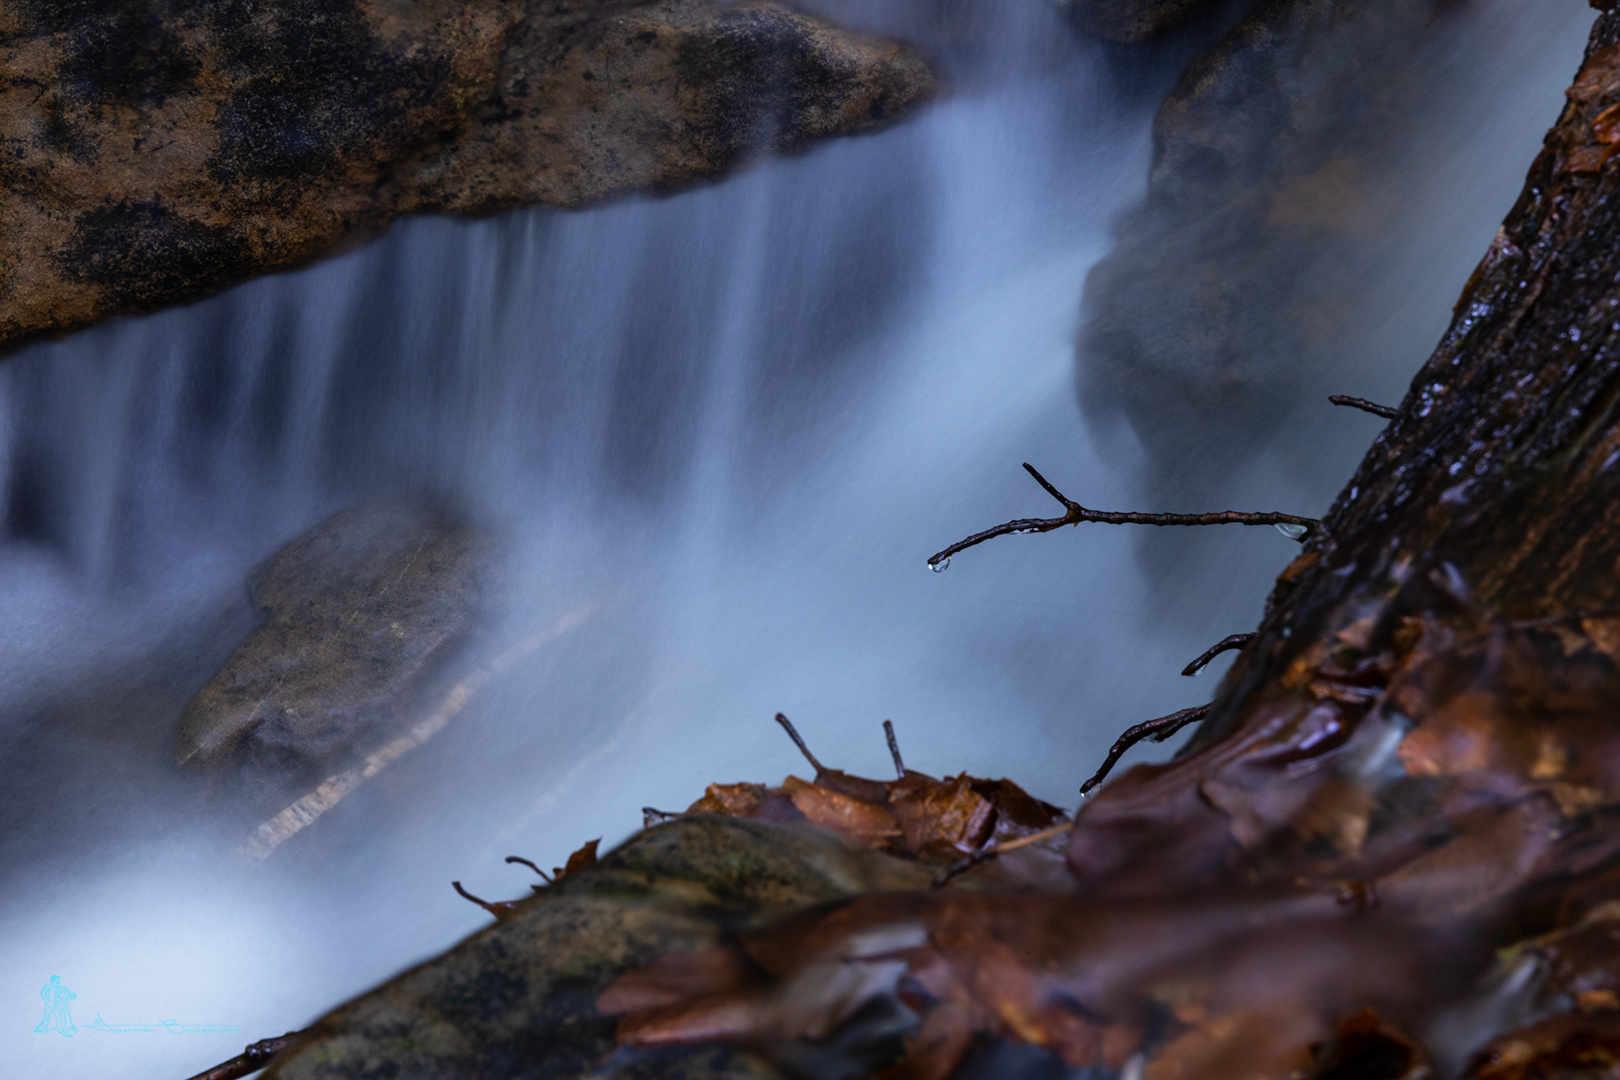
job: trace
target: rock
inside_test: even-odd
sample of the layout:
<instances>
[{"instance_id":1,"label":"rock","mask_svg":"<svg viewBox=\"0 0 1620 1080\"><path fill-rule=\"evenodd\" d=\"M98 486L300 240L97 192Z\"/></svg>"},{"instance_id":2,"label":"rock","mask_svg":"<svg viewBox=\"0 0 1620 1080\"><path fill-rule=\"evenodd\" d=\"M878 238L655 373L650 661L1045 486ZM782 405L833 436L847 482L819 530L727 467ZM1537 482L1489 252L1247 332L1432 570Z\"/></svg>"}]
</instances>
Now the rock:
<instances>
[{"instance_id":1,"label":"rock","mask_svg":"<svg viewBox=\"0 0 1620 1080\"><path fill-rule=\"evenodd\" d=\"M1087 277L1077 357L1083 403L1098 422L1124 416L1149 452L1157 486L1169 498L1217 498L1239 456L1270 436L1318 373L1350 367L1352 345L1386 313L1372 284L1391 278L1391 239L1418 232L1434 210L1397 179L1432 173L1446 118L1436 134L1433 110L1450 100L1440 85L1465 12L1436 16L1434 5L1398 0L1266 0L1196 60L1158 112L1147 198L1120 219L1117 246Z\"/></svg>"},{"instance_id":2,"label":"rock","mask_svg":"<svg viewBox=\"0 0 1620 1080\"><path fill-rule=\"evenodd\" d=\"M490 546L478 531L441 510L399 505L341 511L282 548L255 572L249 584L252 602L269 613L265 624L246 638L216 676L190 701L180 722L177 756L181 764L216 768L231 763L251 763L283 776L328 767L347 749L412 706L425 681L452 656L474 628L483 594Z\"/></svg>"},{"instance_id":3,"label":"rock","mask_svg":"<svg viewBox=\"0 0 1620 1080\"><path fill-rule=\"evenodd\" d=\"M725 4L710 0L476 0L470 3L337 0L146 0L119 5L8 4L0 17L0 345L193 298L256 273L308 260L413 212L485 213L532 204L573 207L630 191L666 189L724 173L764 150L796 150L817 139L889 124L933 91L932 77L916 53L896 43L854 34L761 0Z\"/></svg>"},{"instance_id":4,"label":"rock","mask_svg":"<svg viewBox=\"0 0 1620 1080\"><path fill-rule=\"evenodd\" d=\"M821 829L699 814L643 831L588 870L567 876L519 904L515 912L437 957L327 1014L273 1061L264 1080L331 1080L383 1076L404 1080L532 1076L555 1078L598 1076L604 1058L614 1050L615 1020L597 1013L596 998L619 974L671 952L696 950L718 941L722 933L773 920L795 910L870 891L924 888L937 869L857 848ZM624 1063L623 1075L669 1078L768 1078L782 1075L744 1049L709 1046Z\"/></svg>"},{"instance_id":5,"label":"rock","mask_svg":"<svg viewBox=\"0 0 1620 1080\"><path fill-rule=\"evenodd\" d=\"M1146 40L1188 22L1194 17L1216 6L1214 0L1067 0L1076 23L1084 32L1122 43L1133 43Z\"/></svg>"}]
</instances>

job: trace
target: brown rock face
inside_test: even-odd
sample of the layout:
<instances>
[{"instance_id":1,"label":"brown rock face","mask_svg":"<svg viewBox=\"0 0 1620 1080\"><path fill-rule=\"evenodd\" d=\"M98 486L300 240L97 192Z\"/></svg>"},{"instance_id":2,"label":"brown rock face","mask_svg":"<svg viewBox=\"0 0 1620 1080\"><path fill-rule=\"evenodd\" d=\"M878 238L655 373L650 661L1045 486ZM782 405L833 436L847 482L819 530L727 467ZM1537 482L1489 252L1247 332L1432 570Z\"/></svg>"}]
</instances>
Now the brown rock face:
<instances>
[{"instance_id":1,"label":"brown rock face","mask_svg":"<svg viewBox=\"0 0 1620 1080\"><path fill-rule=\"evenodd\" d=\"M326 766L357 741L410 706L420 685L461 646L475 625L489 549L479 532L438 510L389 505L342 511L282 548L256 572L249 586L254 603L270 612L266 624L245 639L217 676L193 698L181 720L177 756L181 763L208 766L247 760L276 772Z\"/></svg>"},{"instance_id":2,"label":"brown rock face","mask_svg":"<svg viewBox=\"0 0 1620 1080\"><path fill-rule=\"evenodd\" d=\"M535 203L569 208L632 190L663 189L723 173L759 151L798 149L819 138L881 127L933 92L932 76L917 56L899 44L855 35L762 1L721 5L708 0L477 0L471 3L338 0L147 0L121 4L38 2L0 6L0 349L28 337L190 299L252 274L306 260L411 212L482 214Z\"/></svg>"}]
</instances>

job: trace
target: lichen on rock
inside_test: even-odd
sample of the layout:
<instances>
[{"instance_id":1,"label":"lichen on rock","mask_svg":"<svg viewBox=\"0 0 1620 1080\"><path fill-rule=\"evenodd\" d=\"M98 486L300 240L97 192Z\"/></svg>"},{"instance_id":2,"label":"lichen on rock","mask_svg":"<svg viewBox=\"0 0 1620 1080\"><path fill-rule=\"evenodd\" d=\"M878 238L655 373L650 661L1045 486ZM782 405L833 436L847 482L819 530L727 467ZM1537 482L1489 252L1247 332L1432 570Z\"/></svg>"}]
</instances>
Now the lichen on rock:
<instances>
[{"instance_id":1,"label":"lichen on rock","mask_svg":"<svg viewBox=\"0 0 1620 1080\"><path fill-rule=\"evenodd\" d=\"M662 955L705 949L729 930L769 921L793 911L867 892L924 887L934 870L864 849L815 828L706 814L688 817L640 833L589 870L569 875L519 904L513 913L450 950L329 1013L275 1059L264 1080L303 1080L371 1077L430 1078L537 1075L558 1078L595 1076L615 1045L615 1018L597 1011L595 1000L620 974ZM783 1073L741 1047L680 1048L641 1063L621 1060L618 1076L778 1078Z\"/></svg>"},{"instance_id":2,"label":"lichen on rock","mask_svg":"<svg viewBox=\"0 0 1620 1080\"><path fill-rule=\"evenodd\" d=\"M194 298L258 272L301 263L416 212L483 214L531 204L573 207L635 190L662 190L722 174L765 150L798 150L817 139L884 126L933 92L932 76L917 54L898 43L857 35L762 0L727 5L710 0L477 0L473 3L336 0L145 0L127 5L18 3L0 7L0 346Z\"/></svg>"}]
</instances>

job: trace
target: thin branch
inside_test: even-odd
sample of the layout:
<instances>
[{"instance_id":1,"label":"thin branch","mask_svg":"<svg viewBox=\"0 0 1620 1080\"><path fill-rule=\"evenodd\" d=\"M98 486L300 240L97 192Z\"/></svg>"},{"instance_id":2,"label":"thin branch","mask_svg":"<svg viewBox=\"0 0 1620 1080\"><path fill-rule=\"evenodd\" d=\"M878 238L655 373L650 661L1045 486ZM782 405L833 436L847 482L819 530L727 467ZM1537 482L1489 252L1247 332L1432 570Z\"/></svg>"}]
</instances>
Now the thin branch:
<instances>
[{"instance_id":1,"label":"thin branch","mask_svg":"<svg viewBox=\"0 0 1620 1080\"><path fill-rule=\"evenodd\" d=\"M453 881L452 886L459 895L483 908L498 919L504 918L517 908L518 901L511 901L489 902L477 897L465 890L459 881Z\"/></svg>"},{"instance_id":2,"label":"thin branch","mask_svg":"<svg viewBox=\"0 0 1620 1080\"><path fill-rule=\"evenodd\" d=\"M267 1067L275 1055L303 1032L293 1031L280 1036L264 1039L247 1046L242 1054L194 1076L189 1080L237 1080Z\"/></svg>"},{"instance_id":3,"label":"thin branch","mask_svg":"<svg viewBox=\"0 0 1620 1080\"><path fill-rule=\"evenodd\" d=\"M1168 513L1112 512L1089 509L1068 498L1027 462L1023 467L1050 495L1064 506L1066 511L1062 517L1046 519L1017 519L970 536L928 558L929 567L941 569L954 554L999 536L1017 533L1043 533L1065 526L1088 522L1111 524L1145 524L1159 526L1197 526L1231 524L1257 526L1270 525L1299 531L1292 538L1302 541L1320 527L1320 520L1278 512L1250 512L1226 511L1197 514Z\"/></svg>"},{"instance_id":4,"label":"thin branch","mask_svg":"<svg viewBox=\"0 0 1620 1080\"><path fill-rule=\"evenodd\" d=\"M1103 781L1124 754L1137 743L1150 738L1156 742L1163 742L1185 727L1205 718L1211 706L1205 705L1181 710L1167 716L1145 722L1127 729L1113 745L1099 770L1081 787L1080 793L1083 797Z\"/></svg>"},{"instance_id":5,"label":"thin branch","mask_svg":"<svg viewBox=\"0 0 1620 1080\"><path fill-rule=\"evenodd\" d=\"M552 882L553 878L549 875L536 864L530 860L522 857L514 856L508 856L504 861L509 864L519 864L527 866L548 883Z\"/></svg>"},{"instance_id":6,"label":"thin branch","mask_svg":"<svg viewBox=\"0 0 1620 1080\"><path fill-rule=\"evenodd\" d=\"M886 719L883 723L886 739L897 774L898 778L905 779L906 771L898 744L892 721Z\"/></svg>"},{"instance_id":7,"label":"thin branch","mask_svg":"<svg viewBox=\"0 0 1620 1080\"><path fill-rule=\"evenodd\" d=\"M940 888L956 877L978 865L995 858L1001 854L1016 850L1072 831L1075 823L1071 821L997 845L985 847L952 865L933 880L931 887Z\"/></svg>"},{"instance_id":8,"label":"thin branch","mask_svg":"<svg viewBox=\"0 0 1620 1080\"><path fill-rule=\"evenodd\" d=\"M1399 410L1395 407L1381 405L1367 400L1346 395L1330 395L1329 400L1333 405L1354 408L1387 419L1394 419L1398 414Z\"/></svg>"},{"instance_id":9,"label":"thin branch","mask_svg":"<svg viewBox=\"0 0 1620 1080\"><path fill-rule=\"evenodd\" d=\"M774 718L784 729L806 759L816 770L818 775L827 772L809 749L805 742L785 714L778 712Z\"/></svg>"},{"instance_id":10,"label":"thin branch","mask_svg":"<svg viewBox=\"0 0 1620 1080\"><path fill-rule=\"evenodd\" d=\"M1190 663L1182 671L1180 675L1190 677L1196 675L1216 657L1226 651L1243 649L1258 638L1258 632L1250 632L1231 635L1221 640Z\"/></svg>"}]
</instances>

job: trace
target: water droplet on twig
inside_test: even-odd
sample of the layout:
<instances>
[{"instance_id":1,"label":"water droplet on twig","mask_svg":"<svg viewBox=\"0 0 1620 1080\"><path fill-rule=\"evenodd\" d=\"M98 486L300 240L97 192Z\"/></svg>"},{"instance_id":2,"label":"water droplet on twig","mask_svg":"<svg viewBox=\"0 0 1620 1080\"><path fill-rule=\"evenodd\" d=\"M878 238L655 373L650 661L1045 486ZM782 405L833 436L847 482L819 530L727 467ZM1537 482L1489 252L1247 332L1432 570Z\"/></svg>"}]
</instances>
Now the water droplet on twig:
<instances>
[{"instance_id":1,"label":"water droplet on twig","mask_svg":"<svg viewBox=\"0 0 1620 1080\"><path fill-rule=\"evenodd\" d=\"M1299 540L1309 531L1307 526L1299 524L1289 523L1278 523L1274 527L1285 536L1292 540Z\"/></svg>"},{"instance_id":2,"label":"water droplet on twig","mask_svg":"<svg viewBox=\"0 0 1620 1080\"><path fill-rule=\"evenodd\" d=\"M936 573L944 572L949 566L951 561L949 556L936 562L931 560L928 564L929 569Z\"/></svg>"}]
</instances>

